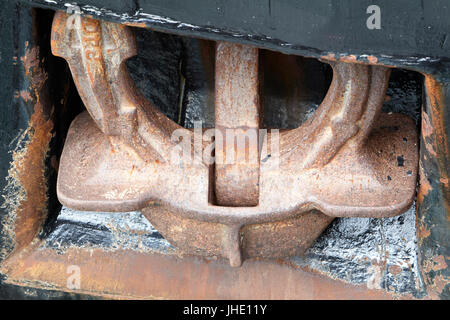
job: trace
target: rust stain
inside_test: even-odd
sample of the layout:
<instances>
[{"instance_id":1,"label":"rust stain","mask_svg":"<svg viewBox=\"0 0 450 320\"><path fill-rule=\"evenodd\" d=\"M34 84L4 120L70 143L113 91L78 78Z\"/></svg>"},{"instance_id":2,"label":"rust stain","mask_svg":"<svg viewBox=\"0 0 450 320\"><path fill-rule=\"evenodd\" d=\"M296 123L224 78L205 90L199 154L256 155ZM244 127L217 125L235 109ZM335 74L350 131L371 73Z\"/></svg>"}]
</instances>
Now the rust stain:
<instances>
[{"instance_id":1,"label":"rust stain","mask_svg":"<svg viewBox=\"0 0 450 320\"><path fill-rule=\"evenodd\" d=\"M423 255L421 270L427 289L429 296L433 299L438 299L445 295L445 287L449 283L443 270L449 269L444 257L440 252L445 251L445 235L440 235L445 229L445 225L437 225L445 222L440 221L446 218L449 220L450 216L450 210L449 206L450 196L450 192L448 187L449 165L449 146L445 118L448 113L446 102L446 98L443 91L444 84L429 74L425 74L425 83L427 98L426 109L422 114L422 129L423 145L426 152L423 152L423 158L437 167L437 170L431 168L431 173L428 178L421 162L420 167L420 187L418 196L419 214L423 215L418 217L417 230L418 233L419 245L427 246L421 250ZM436 194L440 197L442 192L442 199L439 199L443 206L442 211L437 211L430 208L420 208L425 196L429 195L432 188L430 185L437 186ZM430 195L430 197L435 197L435 195ZM428 237L428 241L423 241Z\"/></svg>"},{"instance_id":2,"label":"rust stain","mask_svg":"<svg viewBox=\"0 0 450 320\"><path fill-rule=\"evenodd\" d=\"M424 198L432 189L426 178L424 176L422 167L421 164L419 169L420 173L420 186L419 191L417 195L417 201L420 206L423 202ZM429 237L431 233L429 229L427 227L423 220L424 218L425 217L420 218L416 216L417 239L418 238L419 243L422 243L425 238ZM422 181L425 180L425 182Z\"/></svg>"},{"instance_id":3,"label":"rust stain","mask_svg":"<svg viewBox=\"0 0 450 320\"><path fill-rule=\"evenodd\" d=\"M426 138L430 137L433 133L433 127L427 114L427 113L424 112L422 115L422 134L424 138Z\"/></svg>"},{"instance_id":4,"label":"rust stain","mask_svg":"<svg viewBox=\"0 0 450 320\"><path fill-rule=\"evenodd\" d=\"M334 53L329 53L326 55L324 55L320 57L322 59L332 61L336 61L336 57Z\"/></svg>"},{"instance_id":5,"label":"rust stain","mask_svg":"<svg viewBox=\"0 0 450 320\"><path fill-rule=\"evenodd\" d=\"M29 102L33 100L32 99L31 95L29 91L22 90L21 92L20 90L20 96L25 102Z\"/></svg>"},{"instance_id":6,"label":"rust stain","mask_svg":"<svg viewBox=\"0 0 450 320\"><path fill-rule=\"evenodd\" d=\"M423 204L424 199L429 193L432 189L431 185L425 175L422 163L423 162L419 161L419 189L417 195L417 201L419 206ZM417 236L420 243L422 243L423 239L424 239L430 236L431 232L430 231L423 222L422 220L417 220Z\"/></svg>"},{"instance_id":7,"label":"rust stain","mask_svg":"<svg viewBox=\"0 0 450 320\"><path fill-rule=\"evenodd\" d=\"M434 264L435 263L433 270L437 271L440 270L447 269L448 266L445 260L445 257L441 255L437 256L436 255L433 259Z\"/></svg>"},{"instance_id":8,"label":"rust stain","mask_svg":"<svg viewBox=\"0 0 450 320\"><path fill-rule=\"evenodd\" d=\"M426 260L423 265L423 271L425 272L427 279L430 284L435 284L431 286L434 287L440 287L438 284L439 280L439 276L437 276L433 279L430 279L429 273L433 271L434 272L447 269L449 267L448 266L443 255L439 255L437 256L436 256L431 259ZM443 290L439 290L440 293ZM448 279L447 282L448 284Z\"/></svg>"},{"instance_id":9,"label":"rust stain","mask_svg":"<svg viewBox=\"0 0 450 320\"><path fill-rule=\"evenodd\" d=\"M28 127L21 136L22 140L28 140L24 147L13 152L13 159L7 180L13 190L5 201L10 203L10 214L14 216L13 229L15 241L14 253L30 243L39 231L47 213L47 189L45 173L45 160L52 135L53 124L44 111L46 101L42 101L41 92L47 76L39 65L39 51L37 46L27 50L25 55L21 59L30 82L30 92L22 91L20 95L28 102L35 101L34 108Z\"/></svg>"},{"instance_id":10,"label":"rust stain","mask_svg":"<svg viewBox=\"0 0 450 320\"><path fill-rule=\"evenodd\" d=\"M437 154L434 148L433 143L428 140L434 141L432 139L433 131L433 127L427 113L423 112L422 115L422 126L421 124L422 130L423 142L426 149L433 157L437 157Z\"/></svg>"},{"instance_id":11,"label":"rust stain","mask_svg":"<svg viewBox=\"0 0 450 320\"><path fill-rule=\"evenodd\" d=\"M355 55L349 55L347 56L341 56L339 60L339 61L348 62L354 63L357 62L357 59Z\"/></svg>"},{"instance_id":12,"label":"rust stain","mask_svg":"<svg viewBox=\"0 0 450 320\"><path fill-rule=\"evenodd\" d=\"M432 285L428 287L428 293L430 298L436 300L441 299L441 294L443 293L444 289L449 282L448 279L446 279L444 275L440 274L433 279L433 283Z\"/></svg>"},{"instance_id":13,"label":"rust stain","mask_svg":"<svg viewBox=\"0 0 450 320\"><path fill-rule=\"evenodd\" d=\"M433 148L433 145L429 143L425 140L424 139L424 144L426 149L432 156L437 157L437 154Z\"/></svg>"},{"instance_id":14,"label":"rust stain","mask_svg":"<svg viewBox=\"0 0 450 320\"><path fill-rule=\"evenodd\" d=\"M433 132L433 149L437 153L436 158L440 179L443 179L448 182L449 168L448 164L450 159L448 138L446 132L446 125L444 121L447 106L442 91L442 84L436 80L433 76L426 74L425 77L425 83L427 95L429 99L429 110L432 121L427 122L432 124ZM445 201L443 201L448 217L450 214L450 210L449 206L450 198L450 191L448 188L448 184L441 184L443 194ZM427 118L426 112L423 112L423 119Z\"/></svg>"},{"instance_id":15,"label":"rust stain","mask_svg":"<svg viewBox=\"0 0 450 320\"><path fill-rule=\"evenodd\" d=\"M347 55L336 56L334 53L328 53L327 55L323 55L318 59L329 61L336 62L340 61L341 62L353 63L375 65L383 66L388 67L394 67L394 66L381 63L378 60L378 58L372 55L367 56L365 55L359 56L359 57L353 54Z\"/></svg>"},{"instance_id":16,"label":"rust stain","mask_svg":"<svg viewBox=\"0 0 450 320\"><path fill-rule=\"evenodd\" d=\"M15 232L18 249L29 243L38 232L47 214L47 197L46 193L47 189L45 174L45 160L51 136L51 130L53 126L50 120L43 121L42 106L37 104L30 123L32 130L31 139L26 148L26 152L22 154L20 158L15 157L14 161L18 161L17 170L17 178L20 184L24 187L26 195L26 201L22 202L18 209Z\"/></svg>"},{"instance_id":17,"label":"rust stain","mask_svg":"<svg viewBox=\"0 0 450 320\"><path fill-rule=\"evenodd\" d=\"M124 24L128 26L133 27L145 28L150 29L146 24L145 22L125 22Z\"/></svg>"},{"instance_id":18,"label":"rust stain","mask_svg":"<svg viewBox=\"0 0 450 320\"><path fill-rule=\"evenodd\" d=\"M374 56L371 55L367 57L367 59L369 62L369 63L373 64L377 64L378 62L378 58Z\"/></svg>"},{"instance_id":19,"label":"rust stain","mask_svg":"<svg viewBox=\"0 0 450 320\"><path fill-rule=\"evenodd\" d=\"M417 236L419 240L420 243L422 243L423 239L424 239L430 236L431 232L430 231L423 223L424 222L419 221L417 224Z\"/></svg>"},{"instance_id":20,"label":"rust stain","mask_svg":"<svg viewBox=\"0 0 450 320\"><path fill-rule=\"evenodd\" d=\"M419 182L419 190L417 196L417 200L419 204L419 205L423 203L424 197L427 196L432 189L432 187L425 175L423 167L421 161L419 163L419 177L420 175Z\"/></svg>"}]
</instances>

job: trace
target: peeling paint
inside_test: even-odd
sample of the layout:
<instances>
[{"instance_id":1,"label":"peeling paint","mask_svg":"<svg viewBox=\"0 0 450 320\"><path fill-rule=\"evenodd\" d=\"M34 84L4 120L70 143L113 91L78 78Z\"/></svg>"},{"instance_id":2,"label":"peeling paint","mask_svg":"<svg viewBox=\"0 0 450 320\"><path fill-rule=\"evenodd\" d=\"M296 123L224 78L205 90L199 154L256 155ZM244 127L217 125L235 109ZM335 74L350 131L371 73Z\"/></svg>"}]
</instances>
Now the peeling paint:
<instances>
[{"instance_id":1,"label":"peeling paint","mask_svg":"<svg viewBox=\"0 0 450 320\"><path fill-rule=\"evenodd\" d=\"M448 186L449 164L448 123L448 108L450 89L447 79L439 79L431 75L425 75L425 86L427 94L422 114L422 142L420 168L420 186L418 195L419 207L417 222L418 233L417 234L420 251L421 273L429 296L434 299L448 299L450 282L448 263L448 251L449 247L448 238L450 210L449 206L450 192Z\"/></svg>"},{"instance_id":2,"label":"peeling paint","mask_svg":"<svg viewBox=\"0 0 450 320\"><path fill-rule=\"evenodd\" d=\"M29 91L21 90L19 96L20 94L20 96L25 102L29 102L33 100L32 99L31 95Z\"/></svg>"},{"instance_id":3,"label":"peeling paint","mask_svg":"<svg viewBox=\"0 0 450 320\"><path fill-rule=\"evenodd\" d=\"M425 196L427 196L432 189L433 189L431 185L426 177L424 173L423 165L421 160L419 160L419 190L417 196L417 200L419 204L422 204Z\"/></svg>"}]
</instances>

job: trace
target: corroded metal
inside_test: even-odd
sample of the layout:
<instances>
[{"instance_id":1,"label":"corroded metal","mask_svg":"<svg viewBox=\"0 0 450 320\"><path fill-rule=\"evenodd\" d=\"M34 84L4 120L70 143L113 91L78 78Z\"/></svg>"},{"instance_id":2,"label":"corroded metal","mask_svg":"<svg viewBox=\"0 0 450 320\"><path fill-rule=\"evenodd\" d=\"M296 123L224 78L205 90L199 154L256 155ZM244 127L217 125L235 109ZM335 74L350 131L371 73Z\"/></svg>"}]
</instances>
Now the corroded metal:
<instances>
[{"instance_id":1,"label":"corroded metal","mask_svg":"<svg viewBox=\"0 0 450 320\"><path fill-rule=\"evenodd\" d=\"M224 143L219 147L216 138L215 194L218 205L231 206L254 206L258 205L260 168L259 157L259 145L258 132L260 121L260 109L258 77L258 48L222 42L217 44L216 52L215 73L215 127L224 138L231 129L236 139L220 139ZM237 138L248 139L249 143L237 143ZM225 161L218 163L217 158L220 152ZM227 163L225 158L231 156L234 161Z\"/></svg>"},{"instance_id":2,"label":"corroded metal","mask_svg":"<svg viewBox=\"0 0 450 320\"><path fill-rule=\"evenodd\" d=\"M30 33L31 37L20 50L24 54L15 58L14 73L24 74L22 81L5 84L13 92L12 87L17 91L14 92L16 101L3 111L5 115L10 113L12 118L3 118L3 122L12 122L4 125L5 139L12 139L8 142L3 141L4 146L12 149L8 152L4 151L4 155L11 154L11 160L7 161L2 165L8 174L4 178L5 183L3 191L0 218L0 262L5 258L26 248L40 232L48 215L50 184L48 175L49 171L46 163L48 154L50 153L54 127L54 110L49 92L49 77L43 65L44 56L38 44L35 27L31 27L31 20L35 17L22 14L27 27L21 25L23 34Z\"/></svg>"},{"instance_id":3,"label":"corroded metal","mask_svg":"<svg viewBox=\"0 0 450 320\"><path fill-rule=\"evenodd\" d=\"M448 79L438 77L427 74L424 81L426 93L426 98L423 104L422 119L422 130L420 166L420 185L417 198L418 205L417 222L417 232L421 271L424 283L427 289L428 295L433 298L448 299L449 295L450 278L448 265L450 244L449 240L450 220L450 189L449 185L450 161L449 125L450 85Z\"/></svg>"},{"instance_id":4,"label":"corroded metal","mask_svg":"<svg viewBox=\"0 0 450 320\"><path fill-rule=\"evenodd\" d=\"M34 247L30 254L15 257L2 266L0 270L8 274L7 284L26 285L35 287L89 294L105 298L126 299L186 299L190 300L203 299L223 300L232 299L336 299L341 300L357 299L412 299L411 295L396 296L383 290L369 289L363 285L351 285L291 264L262 260L247 261L241 268L231 268L220 260L206 261L202 258L187 256L181 258L175 254L164 254L140 252L135 250L106 250L99 248L69 248L61 255L59 251L43 246ZM80 288L67 289L68 268L75 265L81 269ZM23 279L33 279L28 282Z\"/></svg>"},{"instance_id":5,"label":"corroded metal","mask_svg":"<svg viewBox=\"0 0 450 320\"><path fill-rule=\"evenodd\" d=\"M112 211L140 210L171 243L189 253L211 256L224 256L236 267L247 257L276 257L302 254L335 217L384 217L397 215L408 209L414 199L418 161L417 133L413 121L399 114L380 114L389 76L389 68L339 62L330 62L333 69L333 80L326 97L311 119L298 128L277 133L268 133L265 139L258 139L258 163L251 165L215 166L204 162L202 142L194 141L194 134L166 118L140 94L128 77L123 62L136 52L133 36L125 26L82 17L80 25L67 25L68 15L58 11L55 17L52 35L52 49L54 53L67 59L80 94L90 114L84 113L74 120L69 131L61 161L58 182L58 197L65 206L81 210ZM216 56L216 132L228 128L259 128L259 107L257 83L257 49L231 44L219 44ZM175 164L171 161L173 153L179 146L171 135L175 130L188 142L194 161L182 161Z\"/></svg>"}]
</instances>

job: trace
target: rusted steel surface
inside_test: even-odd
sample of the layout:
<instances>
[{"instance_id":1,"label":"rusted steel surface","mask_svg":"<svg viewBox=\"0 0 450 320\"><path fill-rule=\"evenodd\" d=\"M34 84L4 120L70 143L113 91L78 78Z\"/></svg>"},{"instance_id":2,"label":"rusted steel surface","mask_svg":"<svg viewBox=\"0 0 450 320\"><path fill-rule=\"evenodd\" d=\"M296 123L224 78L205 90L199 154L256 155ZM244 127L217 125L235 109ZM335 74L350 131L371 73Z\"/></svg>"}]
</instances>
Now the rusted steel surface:
<instances>
[{"instance_id":1,"label":"rusted steel surface","mask_svg":"<svg viewBox=\"0 0 450 320\"><path fill-rule=\"evenodd\" d=\"M133 35L127 27L119 24L107 23L87 18L70 20L68 15L59 11L55 16L52 37L52 51L55 55L64 57L68 62L79 92L92 117L101 130L113 140L117 137L122 137L121 142L125 142L142 158L148 158L164 162L170 160L170 148L175 147L170 138L170 134L181 127L168 119L158 110L142 97L141 93L136 89L127 72L123 61L136 54L136 47Z\"/></svg>"},{"instance_id":2,"label":"rusted steel surface","mask_svg":"<svg viewBox=\"0 0 450 320\"><path fill-rule=\"evenodd\" d=\"M362 285L372 289L381 289L399 296L411 295L417 298L423 298L418 272L415 227L415 207L413 206L405 213L399 216L388 218L336 218L327 229L302 256L265 260L269 263L278 264L282 263L300 267L304 270L310 270L330 278L342 281L349 285ZM173 254L179 257L187 257L181 250L171 245L140 212L111 213L105 212L83 212L63 207L54 230L46 238L41 247L55 250L63 256L69 249L98 250L108 252L119 250L133 250L139 253ZM224 259L220 259L222 265L228 262ZM207 259L216 261L216 257Z\"/></svg>"},{"instance_id":3,"label":"rusted steel surface","mask_svg":"<svg viewBox=\"0 0 450 320\"><path fill-rule=\"evenodd\" d=\"M216 139L215 150L216 163L215 168L215 196L218 205L229 206L257 206L259 201L259 180L260 172L259 153L260 103L259 99L258 54L258 49L242 45L221 42L217 44L216 50L215 75L215 127L223 137L227 137L227 133L232 132L234 139ZM220 155L223 160L218 161ZM240 144L238 139L242 139Z\"/></svg>"},{"instance_id":4,"label":"rusted steel surface","mask_svg":"<svg viewBox=\"0 0 450 320\"><path fill-rule=\"evenodd\" d=\"M14 74L20 79L6 85L6 91L9 87L10 99L3 100L2 123L2 144L10 148L9 152L5 152L4 156L11 155L11 160L2 165L2 169L6 167L7 175L0 185L4 186L0 216L0 262L9 255L16 253L28 246L41 230L48 213L48 199L49 189L47 160L53 133L53 109L49 93L48 76L43 67L42 56L36 33L35 15L24 8L20 10L23 18L20 22L23 28L22 33L29 36L28 40L20 43L18 51L0 52L1 56L14 68ZM10 33L17 38L19 33ZM8 57L14 54L19 56Z\"/></svg>"},{"instance_id":5,"label":"rusted steel surface","mask_svg":"<svg viewBox=\"0 0 450 320\"><path fill-rule=\"evenodd\" d=\"M370 290L363 286L351 285L317 274L282 261L270 261L260 260L246 261L241 268L232 268L220 259L214 260L190 256L179 257L173 254L148 253L121 249L109 251L87 248L69 248L62 254L43 245L36 245L26 252L9 260L0 270L8 275L5 283L49 289L82 294L87 293L107 298L126 299L332 299L410 299L409 294L399 297L382 290ZM68 267L74 265L79 266L81 273L80 287L76 289L67 289Z\"/></svg>"},{"instance_id":6,"label":"rusted steel surface","mask_svg":"<svg viewBox=\"0 0 450 320\"><path fill-rule=\"evenodd\" d=\"M433 298L450 299L449 251L450 242L449 235L450 225L449 221L450 215L450 196L449 179L450 161L449 144L450 94L450 87L448 79L443 79L430 75L425 75L425 85L426 99L424 103L422 115L422 129L420 171L420 187L418 193L418 206L417 224L422 276L426 286L429 296Z\"/></svg>"},{"instance_id":7,"label":"rusted steel surface","mask_svg":"<svg viewBox=\"0 0 450 320\"><path fill-rule=\"evenodd\" d=\"M239 266L244 257L276 257L303 253L334 217L383 217L397 215L408 209L414 199L418 156L416 130L412 120L397 114L380 114L385 95L390 70L384 67L332 62L334 74L328 93L312 118L298 128L266 135L257 164L229 167L215 166L215 180L211 180L213 164L204 162L202 141L192 141L197 132L185 129L168 119L139 94L124 69L123 61L135 53L135 44L131 33L125 26L86 18L81 18L81 23L68 25L69 15L58 11L53 24L52 51L68 60L80 94L91 115L82 114L72 123L61 160L57 194L63 204L79 210L116 211L141 210L169 241L189 252L206 255L227 257L232 265ZM228 44L219 44L216 59L216 100L218 132L225 128L255 128L259 127L257 76L257 49ZM175 130L187 141L184 145L194 157L194 161L183 160L175 165L171 161L176 144L170 136ZM247 180L252 187L232 198L243 182ZM215 198L211 191L211 185L215 185ZM237 73L229 79L224 76Z\"/></svg>"},{"instance_id":8,"label":"rusted steel surface","mask_svg":"<svg viewBox=\"0 0 450 320\"><path fill-rule=\"evenodd\" d=\"M53 110L50 110L47 88L45 87L46 75L40 65L38 48L36 47L28 51L23 59L24 66L26 69L26 74L30 77L31 89L30 95L33 95L34 108L29 124L28 132L25 132L23 138L28 134L29 141L23 149L18 149L14 155L9 182L15 184L16 187L23 188L21 194L17 195L19 199L16 214L16 219L14 232L16 240L16 246L15 250L19 250L28 245L41 229L47 214L47 194L48 190L46 172L46 160L52 133L53 126L52 115Z\"/></svg>"}]
</instances>

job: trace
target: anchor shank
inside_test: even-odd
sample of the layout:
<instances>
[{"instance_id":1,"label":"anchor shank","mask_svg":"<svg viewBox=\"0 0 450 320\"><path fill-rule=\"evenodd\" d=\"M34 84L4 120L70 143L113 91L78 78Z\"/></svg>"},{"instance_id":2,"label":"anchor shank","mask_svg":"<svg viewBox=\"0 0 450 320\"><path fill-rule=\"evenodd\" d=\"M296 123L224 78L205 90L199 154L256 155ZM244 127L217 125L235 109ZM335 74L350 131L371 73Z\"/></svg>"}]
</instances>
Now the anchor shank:
<instances>
[{"instance_id":1,"label":"anchor shank","mask_svg":"<svg viewBox=\"0 0 450 320\"><path fill-rule=\"evenodd\" d=\"M259 197L259 135L260 112L258 74L258 49L243 45L221 42L216 46L215 103L216 147L215 182L216 199L218 204L224 206L257 206Z\"/></svg>"}]
</instances>

